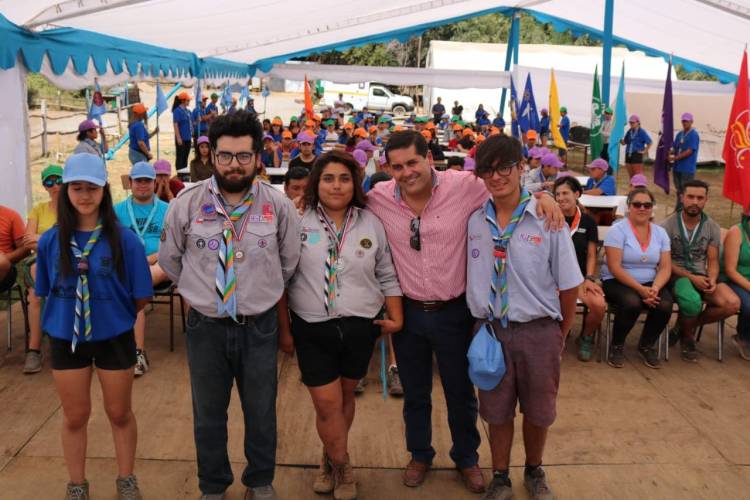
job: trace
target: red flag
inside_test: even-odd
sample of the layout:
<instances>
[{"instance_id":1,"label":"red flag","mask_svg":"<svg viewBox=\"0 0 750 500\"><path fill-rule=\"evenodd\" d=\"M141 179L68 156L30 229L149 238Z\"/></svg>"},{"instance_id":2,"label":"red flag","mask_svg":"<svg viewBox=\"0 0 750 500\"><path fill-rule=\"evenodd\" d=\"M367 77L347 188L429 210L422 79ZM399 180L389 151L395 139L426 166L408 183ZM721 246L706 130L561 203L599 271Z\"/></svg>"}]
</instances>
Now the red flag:
<instances>
[{"instance_id":1,"label":"red flag","mask_svg":"<svg viewBox=\"0 0 750 500\"><path fill-rule=\"evenodd\" d=\"M725 162L725 170L723 192L724 196L741 205L744 210L750 205L750 90L748 86L747 51L744 51L735 95L727 129L722 156Z\"/></svg>"},{"instance_id":2,"label":"red flag","mask_svg":"<svg viewBox=\"0 0 750 500\"><path fill-rule=\"evenodd\" d=\"M304 87L304 95L305 111L306 119L312 119L314 115L313 108L312 98L309 83L306 75L305 74Z\"/></svg>"}]
</instances>

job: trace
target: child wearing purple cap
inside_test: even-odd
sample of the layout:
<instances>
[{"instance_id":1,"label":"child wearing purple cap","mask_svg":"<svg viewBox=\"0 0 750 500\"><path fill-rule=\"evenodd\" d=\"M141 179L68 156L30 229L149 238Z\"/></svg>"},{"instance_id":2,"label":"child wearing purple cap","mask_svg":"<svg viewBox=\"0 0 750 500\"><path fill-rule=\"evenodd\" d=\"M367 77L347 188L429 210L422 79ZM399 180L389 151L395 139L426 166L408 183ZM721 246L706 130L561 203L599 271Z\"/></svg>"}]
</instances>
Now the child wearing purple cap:
<instances>
[{"instance_id":1,"label":"child wearing purple cap","mask_svg":"<svg viewBox=\"0 0 750 500\"><path fill-rule=\"evenodd\" d=\"M612 196L616 195L616 183L615 178L607 173L609 166L606 160L599 158L592 161L587 167L589 170L590 176L584 189L584 194L596 196ZM596 221L598 225L610 225L614 219L614 215L610 209L589 208L589 211Z\"/></svg>"},{"instance_id":2,"label":"child wearing purple cap","mask_svg":"<svg viewBox=\"0 0 750 500\"><path fill-rule=\"evenodd\" d=\"M189 166L190 172L190 182L196 182L207 179L213 174L213 166L210 153L210 146L208 136L200 136L197 140L197 153L195 158L191 161Z\"/></svg>"},{"instance_id":3,"label":"child wearing purple cap","mask_svg":"<svg viewBox=\"0 0 750 500\"><path fill-rule=\"evenodd\" d=\"M621 140L621 144L626 145L626 150L625 163L630 177L643 172L643 165L644 157L648 157L648 151L652 143L652 141L648 133L641 128L639 116L634 114L630 116L629 121L630 129L626 132L625 137Z\"/></svg>"},{"instance_id":4,"label":"child wearing purple cap","mask_svg":"<svg viewBox=\"0 0 750 500\"><path fill-rule=\"evenodd\" d=\"M686 112L681 117L681 121L683 129L677 133L670 151L669 160L673 167L672 168L677 198L677 209L681 209L680 197L684 184L695 177L697 166L697 159L700 140L698 132L693 129L693 114Z\"/></svg>"},{"instance_id":5,"label":"child wearing purple cap","mask_svg":"<svg viewBox=\"0 0 750 500\"><path fill-rule=\"evenodd\" d=\"M523 182L524 187L530 192L547 191L551 192L560 170L564 165L556 153L547 153L541 159L540 166L532 170L524 175Z\"/></svg>"},{"instance_id":6,"label":"child wearing purple cap","mask_svg":"<svg viewBox=\"0 0 750 500\"><path fill-rule=\"evenodd\" d=\"M83 153L87 153L96 155L102 157L108 152L108 148L105 134L101 125L98 126L93 120L88 119L80 122L78 129L79 132L77 137L78 143L73 152L74 154ZM95 142L99 135L98 129L101 133L101 143Z\"/></svg>"}]
</instances>

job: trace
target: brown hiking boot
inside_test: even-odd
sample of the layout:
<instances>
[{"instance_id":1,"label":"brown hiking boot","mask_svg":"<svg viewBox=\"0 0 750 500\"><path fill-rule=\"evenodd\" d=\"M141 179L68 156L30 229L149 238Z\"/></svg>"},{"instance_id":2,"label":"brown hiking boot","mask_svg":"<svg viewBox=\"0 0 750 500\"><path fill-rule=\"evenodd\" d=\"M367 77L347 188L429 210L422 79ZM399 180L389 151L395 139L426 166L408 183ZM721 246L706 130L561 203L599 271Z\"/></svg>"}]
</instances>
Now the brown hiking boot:
<instances>
[{"instance_id":1,"label":"brown hiking boot","mask_svg":"<svg viewBox=\"0 0 750 500\"><path fill-rule=\"evenodd\" d=\"M403 484L409 487L416 487L421 485L424 481L426 475L430 468L430 465L412 459L406 467L403 474Z\"/></svg>"},{"instance_id":2,"label":"brown hiking boot","mask_svg":"<svg viewBox=\"0 0 750 500\"><path fill-rule=\"evenodd\" d=\"M334 483L332 466L324 450L322 458L320 468L313 485L313 489L315 493L324 494L330 494L334 489Z\"/></svg>"},{"instance_id":3,"label":"brown hiking boot","mask_svg":"<svg viewBox=\"0 0 750 500\"><path fill-rule=\"evenodd\" d=\"M463 469L459 469L463 482L468 490L473 493L483 493L485 490L485 481L481 469L476 464L471 467Z\"/></svg>"},{"instance_id":4,"label":"brown hiking boot","mask_svg":"<svg viewBox=\"0 0 750 500\"><path fill-rule=\"evenodd\" d=\"M332 473L334 482L333 497L336 500L355 500L357 496L357 487L353 469L347 456L346 462L339 464L332 464Z\"/></svg>"}]
</instances>

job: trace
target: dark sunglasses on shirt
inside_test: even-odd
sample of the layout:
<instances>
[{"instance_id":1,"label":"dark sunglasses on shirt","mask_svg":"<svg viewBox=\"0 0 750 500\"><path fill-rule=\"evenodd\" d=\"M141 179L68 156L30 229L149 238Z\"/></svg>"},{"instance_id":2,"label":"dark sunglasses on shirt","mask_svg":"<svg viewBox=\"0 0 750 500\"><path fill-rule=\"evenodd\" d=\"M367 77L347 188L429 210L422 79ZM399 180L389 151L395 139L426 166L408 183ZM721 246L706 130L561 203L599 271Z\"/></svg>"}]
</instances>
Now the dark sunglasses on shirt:
<instances>
[{"instance_id":1,"label":"dark sunglasses on shirt","mask_svg":"<svg viewBox=\"0 0 750 500\"><path fill-rule=\"evenodd\" d=\"M62 178L58 177L51 177L44 180L43 179L43 183L44 187L49 188L53 187L55 185L60 185L63 183Z\"/></svg>"},{"instance_id":2,"label":"dark sunglasses on shirt","mask_svg":"<svg viewBox=\"0 0 750 500\"><path fill-rule=\"evenodd\" d=\"M653 203L649 202L643 202L633 201L635 202L631 202L631 206L637 209L646 209L648 210L653 208Z\"/></svg>"},{"instance_id":3,"label":"dark sunglasses on shirt","mask_svg":"<svg viewBox=\"0 0 750 500\"><path fill-rule=\"evenodd\" d=\"M411 236L410 237L410 247L417 251L421 251L420 228L420 217L416 217L411 220L410 225Z\"/></svg>"}]
</instances>

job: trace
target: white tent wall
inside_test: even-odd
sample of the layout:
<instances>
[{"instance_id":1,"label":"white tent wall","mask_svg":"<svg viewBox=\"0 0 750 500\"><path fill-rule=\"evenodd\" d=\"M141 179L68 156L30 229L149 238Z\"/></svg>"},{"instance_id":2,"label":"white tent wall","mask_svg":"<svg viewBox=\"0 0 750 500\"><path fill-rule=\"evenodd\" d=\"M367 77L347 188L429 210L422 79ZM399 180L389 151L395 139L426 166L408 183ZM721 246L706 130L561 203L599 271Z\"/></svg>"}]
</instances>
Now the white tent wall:
<instances>
[{"instance_id":1,"label":"white tent wall","mask_svg":"<svg viewBox=\"0 0 750 500\"><path fill-rule=\"evenodd\" d=\"M0 84L6 104L0 107L0 169L2 180L0 184L0 203L11 208L20 213L25 220L31 197L29 178L29 158L28 145L29 137L26 78L26 71L22 64L17 64L14 68L7 70L0 70Z\"/></svg>"}]
</instances>

